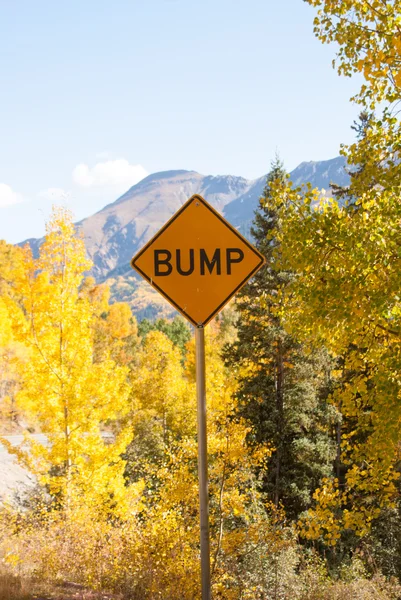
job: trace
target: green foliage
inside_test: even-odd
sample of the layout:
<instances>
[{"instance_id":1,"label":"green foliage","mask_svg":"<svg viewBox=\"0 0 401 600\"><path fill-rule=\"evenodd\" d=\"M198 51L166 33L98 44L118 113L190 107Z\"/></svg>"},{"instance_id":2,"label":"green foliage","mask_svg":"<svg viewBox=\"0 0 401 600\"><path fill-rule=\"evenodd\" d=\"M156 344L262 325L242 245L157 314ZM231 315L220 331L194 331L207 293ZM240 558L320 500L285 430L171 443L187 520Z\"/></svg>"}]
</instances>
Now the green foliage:
<instances>
[{"instance_id":1,"label":"green foliage","mask_svg":"<svg viewBox=\"0 0 401 600\"><path fill-rule=\"evenodd\" d=\"M384 508L379 516L375 521L369 533L364 540L361 549L361 553L364 559L368 569L372 572L379 570L386 576L401 579L401 503L399 497L393 507Z\"/></svg>"},{"instance_id":2,"label":"green foliage","mask_svg":"<svg viewBox=\"0 0 401 600\"><path fill-rule=\"evenodd\" d=\"M138 326L138 333L142 338L146 338L147 334L152 331L159 331L165 334L180 350L184 355L186 345L191 338L191 334L189 326L181 316L177 316L171 321L161 318L153 322L152 322L147 319L143 319Z\"/></svg>"},{"instance_id":3,"label":"green foliage","mask_svg":"<svg viewBox=\"0 0 401 600\"><path fill-rule=\"evenodd\" d=\"M362 107L360 122L356 126L357 140L342 151L352 172L349 188L334 192L344 201L340 204L331 198L321 201L319 191L307 186L296 188L272 184L272 200L279 213L277 235L281 243L280 261L283 269L293 272L295 276L289 287L290 301L281 313L286 329L305 343L318 345L323 343L338 362L338 371L332 373L335 383L331 400L341 413L343 421L339 434L340 459L345 468L340 476L328 478L314 494L316 505L305 520L303 534L315 539L324 539L333 546L350 530L362 538L367 536L375 519L384 511L389 515L398 495L401 385L400 318L401 257L399 241L401 172L399 158L401 127L398 113L394 105L401 100L400 75L400 29L401 7L399 2L351 0L307 0L319 9L315 21L315 32L321 42L338 42L337 65L339 73L348 76L359 71L363 76L363 82L356 100Z\"/></svg>"},{"instance_id":4,"label":"green foliage","mask_svg":"<svg viewBox=\"0 0 401 600\"><path fill-rule=\"evenodd\" d=\"M282 164L277 157L267 178L265 190L256 214L252 232L258 248L266 257L267 264L237 296L238 322L238 339L227 348L226 357L239 382L237 394L240 412L253 427L248 441L268 444L274 448L270 461L264 488L276 505L283 503L287 514L294 518L310 506L313 492L323 477L331 473L336 450L330 434L335 414L325 402L330 383L327 373L330 369L330 361L323 351L311 353L285 331L279 311L285 302L286 290L293 278L291 272L280 268L279 263L280 250L278 241L273 232L277 225L278 212L270 204L271 195L270 186L273 182L284 184L287 178Z\"/></svg>"}]
</instances>

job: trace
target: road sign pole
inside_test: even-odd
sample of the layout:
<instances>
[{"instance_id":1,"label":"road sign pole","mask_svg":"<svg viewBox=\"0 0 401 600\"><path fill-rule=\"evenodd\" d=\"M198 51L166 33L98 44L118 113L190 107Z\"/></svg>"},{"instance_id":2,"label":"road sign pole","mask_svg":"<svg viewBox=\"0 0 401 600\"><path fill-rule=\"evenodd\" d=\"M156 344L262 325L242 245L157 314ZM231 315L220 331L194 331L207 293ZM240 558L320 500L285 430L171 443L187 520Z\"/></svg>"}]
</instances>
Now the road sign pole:
<instances>
[{"instance_id":1,"label":"road sign pole","mask_svg":"<svg viewBox=\"0 0 401 600\"><path fill-rule=\"evenodd\" d=\"M211 600L211 580L208 499L207 437L206 426L205 351L204 327L265 263L265 257L209 204L201 196L194 194L132 259L131 265L144 278L195 326L196 350L196 372L198 419L198 465L199 485L202 600Z\"/></svg>"},{"instance_id":2,"label":"road sign pole","mask_svg":"<svg viewBox=\"0 0 401 600\"><path fill-rule=\"evenodd\" d=\"M206 405L205 351L204 328L201 326L195 328L196 356L196 372L197 406L198 446L198 466L199 488L200 512L200 537L201 559L201 568L202 600L211 600L210 554L209 533L208 479L207 450Z\"/></svg>"}]
</instances>

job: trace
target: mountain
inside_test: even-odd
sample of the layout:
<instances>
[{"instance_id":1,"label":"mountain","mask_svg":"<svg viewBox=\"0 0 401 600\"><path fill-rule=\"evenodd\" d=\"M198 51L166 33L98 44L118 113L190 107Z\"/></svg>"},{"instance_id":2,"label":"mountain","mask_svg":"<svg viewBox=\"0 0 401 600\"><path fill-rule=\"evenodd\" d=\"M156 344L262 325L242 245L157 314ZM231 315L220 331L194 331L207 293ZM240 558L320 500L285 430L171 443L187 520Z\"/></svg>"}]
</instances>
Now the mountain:
<instances>
[{"instance_id":1,"label":"mountain","mask_svg":"<svg viewBox=\"0 0 401 600\"><path fill-rule=\"evenodd\" d=\"M313 187L329 190L331 182L341 186L346 186L349 182L349 177L345 169L346 162L344 156L340 156L330 160L314 162L303 162L291 172L291 180L294 185L298 186L309 181Z\"/></svg>"},{"instance_id":2,"label":"mountain","mask_svg":"<svg viewBox=\"0 0 401 600\"><path fill-rule=\"evenodd\" d=\"M159 172L149 176L128 190L123 196L94 215L78 223L78 227L83 231L88 253L94 263L93 275L99 280L128 270L130 261L134 253L149 240L166 221L191 195L198 193L204 197L236 227L247 234L265 184L266 176L253 181L233 176L204 176L194 171L181 171ZM338 157L332 160L316 162L301 163L291 174L291 180L297 185L310 181L313 186L328 188L331 181L345 186L348 180L344 168L345 161L343 157Z\"/></svg>"},{"instance_id":3,"label":"mountain","mask_svg":"<svg viewBox=\"0 0 401 600\"><path fill-rule=\"evenodd\" d=\"M349 177L345 170L345 166L346 162L343 156L339 156L334 159L323 161L317 161L303 162L290 173L290 178L294 186L299 186L307 182L311 183L313 187L328 190L332 182L345 187L349 182ZM224 215L228 221L240 230L245 236L249 237L249 232L259 200L263 192L266 180L266 175L253 182L249 189L243 194L226 206L224 210Z\"/></svg>"},{"instance_id":4,"label":"mountain","mask_svg":"<svg viewBox=\"0 0 401 600\"><path fill-rule=\"evenodd\" d=\"M264 188L266 175L254 180L247 180L241 177L231 176L205 176L193 171L176 170L152 174L131 188L122 196L92 216L81 221L76 225L83 233L88 253L94 264L92 272L98 282L107 280L111 283L112 297L117 300L129 301L139 318L160 314L161 300L151 293L150 287L137 276L130 267L130 259L182 205L189 197L196 193L201 195L208 201L245 235L249 237L249 231L258 202ZM331 160L301 163L290 175L294 184L299 185L308 181L315 187L329 189L331 181L344 186L348 183L348 177L344 169L345 160L342 156ZM27 240L36 254L41 243L40 239Z\"/></svg>"},{"instance_id":5,"label":"mountain","mask_svg":"<svg viewBox=\"0 0 401 600\"><path fill-rule=\"evenodd\" d=\"M205 197L219 212L224 212L224 208L240 195L246 193L251 184L245 178L229 176L204 176L192 171L169 171L151 175L130 189L114 203L109 205L94 215L77 224L83 233L89 255L94 263L93 275L99 280L126 269L134 253L150 239L157 231L182 205L193 194L198 193Z\"/></svg>"}]
</instances>

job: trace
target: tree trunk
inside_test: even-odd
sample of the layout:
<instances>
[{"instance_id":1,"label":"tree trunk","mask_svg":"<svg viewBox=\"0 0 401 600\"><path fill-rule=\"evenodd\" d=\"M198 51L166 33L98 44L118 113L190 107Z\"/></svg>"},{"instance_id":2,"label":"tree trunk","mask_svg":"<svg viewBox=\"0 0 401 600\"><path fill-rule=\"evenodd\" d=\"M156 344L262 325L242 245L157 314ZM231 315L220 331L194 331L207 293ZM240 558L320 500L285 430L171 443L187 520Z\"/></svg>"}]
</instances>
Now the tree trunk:
<instances>
[{"instance_id":1,"label":"tree trunk","mask_svg":"<svg viewBox=\"0 0 401 600\"><path fill-rule=\"evenodd\" d=\"M275 488L274 495L274 504L278 507L280 499L281 475L282 452L283 442L284 418L284 412L283 389L284 378L283 357L282 344L281 340L278 340L277 347L276 376L276 400L277 422L277 429L276 433L277 437L276 458Z\"/></svg>"}]
</instances>

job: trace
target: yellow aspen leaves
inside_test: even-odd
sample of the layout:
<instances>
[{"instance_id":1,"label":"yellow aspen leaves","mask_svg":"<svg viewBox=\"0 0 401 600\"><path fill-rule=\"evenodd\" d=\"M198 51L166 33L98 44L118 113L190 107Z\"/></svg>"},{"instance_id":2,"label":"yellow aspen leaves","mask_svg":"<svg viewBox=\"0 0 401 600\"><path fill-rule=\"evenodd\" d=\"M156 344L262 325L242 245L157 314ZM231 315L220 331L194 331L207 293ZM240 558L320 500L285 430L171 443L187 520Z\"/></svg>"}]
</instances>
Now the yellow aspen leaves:
<instances>
[{"instance_id":1,"label":"yellow aspen leaves","mask_svg":"<svg viewBox=\"0 0 401 600\"><path fill-rule=\"evenodd\" d=\"M115 436L110 426L113 420L120 419L129 411L128 396L127 371L107 356L99 363L93 363L93 304L79 294L85 271L90 268L83 242L76 234L69 214L60 209L55 212L47 228L47 234L37 259L33 258L28 247L24 251L24 263L15 276L15 284L18 290L19 302L9 303L13 337L27 349L28 360L20 363L20 390L17 396L17 402L27 419L40 425L40 429L47 439L47 445L42 445L27 435L24 448L10 449L31 468L42 484L46 484L53 493L59 494L69 505L77 494L84 494L87 502L91 496L94 505L105 505L107 498L120 495L124 485L124 462L120 457L133 435L127 430Z\"/></svg>"}]
</instances>

